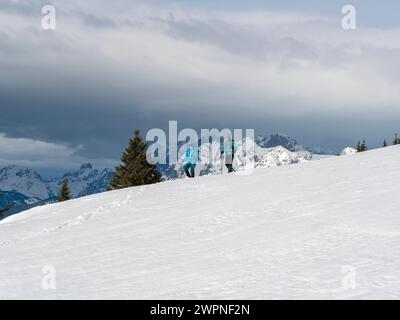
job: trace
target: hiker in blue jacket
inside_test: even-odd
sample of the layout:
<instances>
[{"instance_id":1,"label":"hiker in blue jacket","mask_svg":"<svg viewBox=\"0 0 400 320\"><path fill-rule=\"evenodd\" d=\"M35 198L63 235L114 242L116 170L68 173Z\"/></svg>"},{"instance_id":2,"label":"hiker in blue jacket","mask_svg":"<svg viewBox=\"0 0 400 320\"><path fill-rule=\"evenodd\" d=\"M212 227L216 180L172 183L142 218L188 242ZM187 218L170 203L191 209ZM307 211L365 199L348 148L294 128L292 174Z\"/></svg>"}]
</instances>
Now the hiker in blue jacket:
<instances>
[{"instance_id":1,"label":"hiker in blue jacket","mask_svg":"<svg viewBox=\"0 0 400 320\"><path fill-rule=\"evenodd\" d=\"M236 142L232 139L233 138L227 137L224 141L221 152L221 154L225 159L225 165L227 168L229 173L233 172L234 171L233 166L233 161L237 147L237 146Z\"/></svg>"},{"instance_id":2,"label":"hiker in blue jacket","mask_svg":"<svg viewBox=\"0 0 400 320\"><path fill-rule=\"evenodd\" d=\"M194 178L195 176L195 169L198 159L198 149L191 146L189 146L186 151L185 153L184 162L185 163L183 167L184 170L186 175L190 178Z\"/></svg>"}]
</instances>

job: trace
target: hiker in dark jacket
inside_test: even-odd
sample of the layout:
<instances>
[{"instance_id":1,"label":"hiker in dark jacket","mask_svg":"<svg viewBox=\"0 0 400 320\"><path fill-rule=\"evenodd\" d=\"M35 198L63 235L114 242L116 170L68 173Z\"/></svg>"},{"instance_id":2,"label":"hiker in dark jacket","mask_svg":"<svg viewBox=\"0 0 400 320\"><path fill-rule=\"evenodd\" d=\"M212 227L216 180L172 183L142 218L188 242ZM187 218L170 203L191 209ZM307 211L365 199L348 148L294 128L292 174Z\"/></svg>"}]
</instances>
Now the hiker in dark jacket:
<instances>
[{"instance_id":1,"label":"hiker in dark jacket","mask_svg":"<svg viewBox=\"0 0 400 320\"><path fill-rule=\"evenodd\" d=\"M237 146L236 142L231 138L228 138L224 140L224 143L221 152L222 156L224 157L225 165L227 168L229 173L230 173L234 171L233 166L233 162Z\"/></svg>"}]
</instances>

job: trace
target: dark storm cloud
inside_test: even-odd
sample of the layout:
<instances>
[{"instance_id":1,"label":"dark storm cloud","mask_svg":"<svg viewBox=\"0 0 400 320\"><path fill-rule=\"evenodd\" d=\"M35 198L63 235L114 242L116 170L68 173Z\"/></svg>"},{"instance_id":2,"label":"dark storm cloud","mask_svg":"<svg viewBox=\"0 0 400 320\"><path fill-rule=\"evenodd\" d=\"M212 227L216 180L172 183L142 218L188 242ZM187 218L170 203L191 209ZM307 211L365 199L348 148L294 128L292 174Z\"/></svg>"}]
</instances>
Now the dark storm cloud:
<instances>
[{"instance_id":1,"label":"dark storm cloud","mask_svg":"<svg viewBox=\"0 0 400 320\"><path fill-rule=\"evenodd\" d=\"M96 28L115 28L118 24L113 20L109 18L104 16L100 17L95 15L82 12L78 11L76 11L72 13L72 14L77 16L82 19L83 23L88 26Z\"/></svg>"},{"instance_id":2,"label":"dark storm cloud","mask_svg":"<svg viewBox=\"0 0 400 320\"><path fill-rule=\"evenodd\" d=\"M0 133L5 133L8 143L19 137L52 143L66 151L65 157L118 159L121 151L135 126L145 130L156 127L167 128L169 120L178 120L180 128L191 127L196 129L217 127L254 128L260 133L285 132L297 138L305 145L319 145L337 150L359 138L375 138L376 144L396 130L396 120L399 97L398 89L400 66L397 60L399 33L398 29L380 30L361 30L356 33L345 33L332 21L298 13L250 12L223 12L219 14L175 7L153 7L147 2L136 2L130 5L125 1L108 2L102 1L54 1L58 17L57 31L45 31L40 28L40 7L33 1L2 1L0 5L0 18L7 27L0 31L0 66L2 74L0 81ZM59 150L52 146L45 150Z\"/></svg>"},{"instance_id":3,"label":"dark storm cloud","mask_svg":"<svg viewBox=\"0 0 400 320\"><path fill-rule=\"evenodd\" d=\"M238 55L246 55L258 59L274 58L277 56L284 56L289 59L292 57L298 59L305 59L309 60L317 58L316 48L288 36L280 37L274 37L274 35L266 34L265 29L255 30L246 26L230 24L223 21L214 20L208 21L194 20L196 19L178 21L172 17L161 21L168 26L168 34L176 39L211 44Z\"/></svg>"},{"instance_id":4,"label":"dark storm cloud","mask_svg":"<svg viewBox=\"0 0 400 320\"><path fill-rule=\"evenodd\" d=\"M38 1L32 0L18 1L6 0L2 0L0 3L0 11L10 13L21 15L30 15L34 12L41 8L44 4L45 6L45 1L41 0L36 0Z\"/></svg>"}]
</instances>

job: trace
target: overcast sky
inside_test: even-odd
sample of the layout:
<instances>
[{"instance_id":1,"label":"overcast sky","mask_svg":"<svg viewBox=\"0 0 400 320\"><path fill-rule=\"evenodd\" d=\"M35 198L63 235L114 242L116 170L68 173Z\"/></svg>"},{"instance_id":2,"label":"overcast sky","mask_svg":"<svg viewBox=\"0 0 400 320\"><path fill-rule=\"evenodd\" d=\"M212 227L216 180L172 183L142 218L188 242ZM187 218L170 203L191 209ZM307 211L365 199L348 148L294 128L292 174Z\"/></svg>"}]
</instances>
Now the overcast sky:
<instances>
[{"instance_id":1,"label":"overcast sky","mask_svg":"<svg viewBox=\"0 0 400 320\"><path fill-rule=\"evenodd\" d=\"M385 137L391 141L395 132L400 132L400 1L281 1L264 0L228 1L180 1L86 0L82 1L0 0L0 166L13 163L34 167L45 173L69 170L88 160L101 167L115 164L134 128L139 126L144 132L151 128L166 128L169 120L178 120L180 128L255 128L256 134L287 133L306 146L320 146L336 151L363 138L373 147L379 146ZM341 26L341 7L350 3L357 8L357 30L344 30ZM43 30L41 26L41 8L47 4L53 4L57 11L57 30Z\"/></svg>"}]
</instances>

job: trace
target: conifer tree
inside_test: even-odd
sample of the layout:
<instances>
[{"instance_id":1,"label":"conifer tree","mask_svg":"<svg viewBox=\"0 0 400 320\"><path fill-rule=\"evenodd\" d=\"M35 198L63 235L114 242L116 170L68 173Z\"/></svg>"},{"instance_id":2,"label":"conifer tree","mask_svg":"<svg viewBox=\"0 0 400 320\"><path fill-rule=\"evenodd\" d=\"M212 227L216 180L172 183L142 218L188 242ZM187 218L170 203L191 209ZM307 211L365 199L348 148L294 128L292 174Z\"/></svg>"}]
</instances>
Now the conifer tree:
<instances>
[{"instance_id":1,"label":"conifer tree","mask_svg":"<svg viewBox=\"0 0 400 320\"><path fill-rule=\"evenodd\" d=\"M395 138L393 144L396 145L400 144L400 137L399 139L398 134L395 134Z\"/></svg>"},{"instance_id":2,"label":"conifer tree","mask_svg":"<svg viewBox=\"0 0 400 320\"><path fill-rule=\"evenodd\" d=\"M385 139L383 143L383 147L387 147L388 145L386 139Z\"/></svg>"},{"instance_id":3,"label":"conifer tree","mask_svg":"<svg viewBox=\"0 0 400 320\"><path fill-rule=\"evenodd\" d=\"M70 191L69 189L68 182L67 178L64 178L63 184L60 191L59 200L58 198L59 202L61 202L66 201L71 199Z\"/></svg>"},{"instance_id":4,"label":"conifer tree","mask_svg":"<svg viewBox=\"0 0 400 320\"><path fill-rule=\"evenodd\" d=\"M11 209L12 207L12 205L11 204L7 204L5 208L1 209L0 210L0 219L4 217L5 213ZM0 191L0 193L0 200L2 196L1 193Z\"/></svg>"},{"instance_id":5,"label":"conifer tree","mask_svg":"<svg viewBox=\"0 0 400 320\"><path fill-rule=\"evenodd\" d=\"M146 154L148 146L146 142L141 138L139 129L135 129L133 138L129 139L128 145L122 155L121 160L122 163L115 168L114 176L108 188L110 190L115 190L135 186L151 184L163 181L162 180L161 176L157 169L156 165L151 164L147 161Z\"/></svg>"},{"instance_id":6,"label":"conifer tree","mask_svg":"<svg viewBox=\"0 0 400 320\"><path fill-rule=\"evenodd\" d=\"M367 151L368 149L366 143L366 142L364 139L363 142L361 145L361 152Z\"/></svg>"},{"instance_id":7,"label":"conifer tree","mask_svg":"<svg viewBox=\"0 0 400 320\"><path fill-rule=\"evenodd\" d=\"M357 152L362 152L361 147L361 143L359 140L356 147Z\"/></svg>"},{"instance_id":8,"label":"conifer tree","mask_svg":"<svg viewBox=\"0 0 400 320\"><path fill-rule=\"evenodd\" d=\"M367 141L363 140L362 144L359 140L356 148L357 150L357 152L363 152L368 150L366 143L366 142Z\"/></svg>"}]
</instances>

